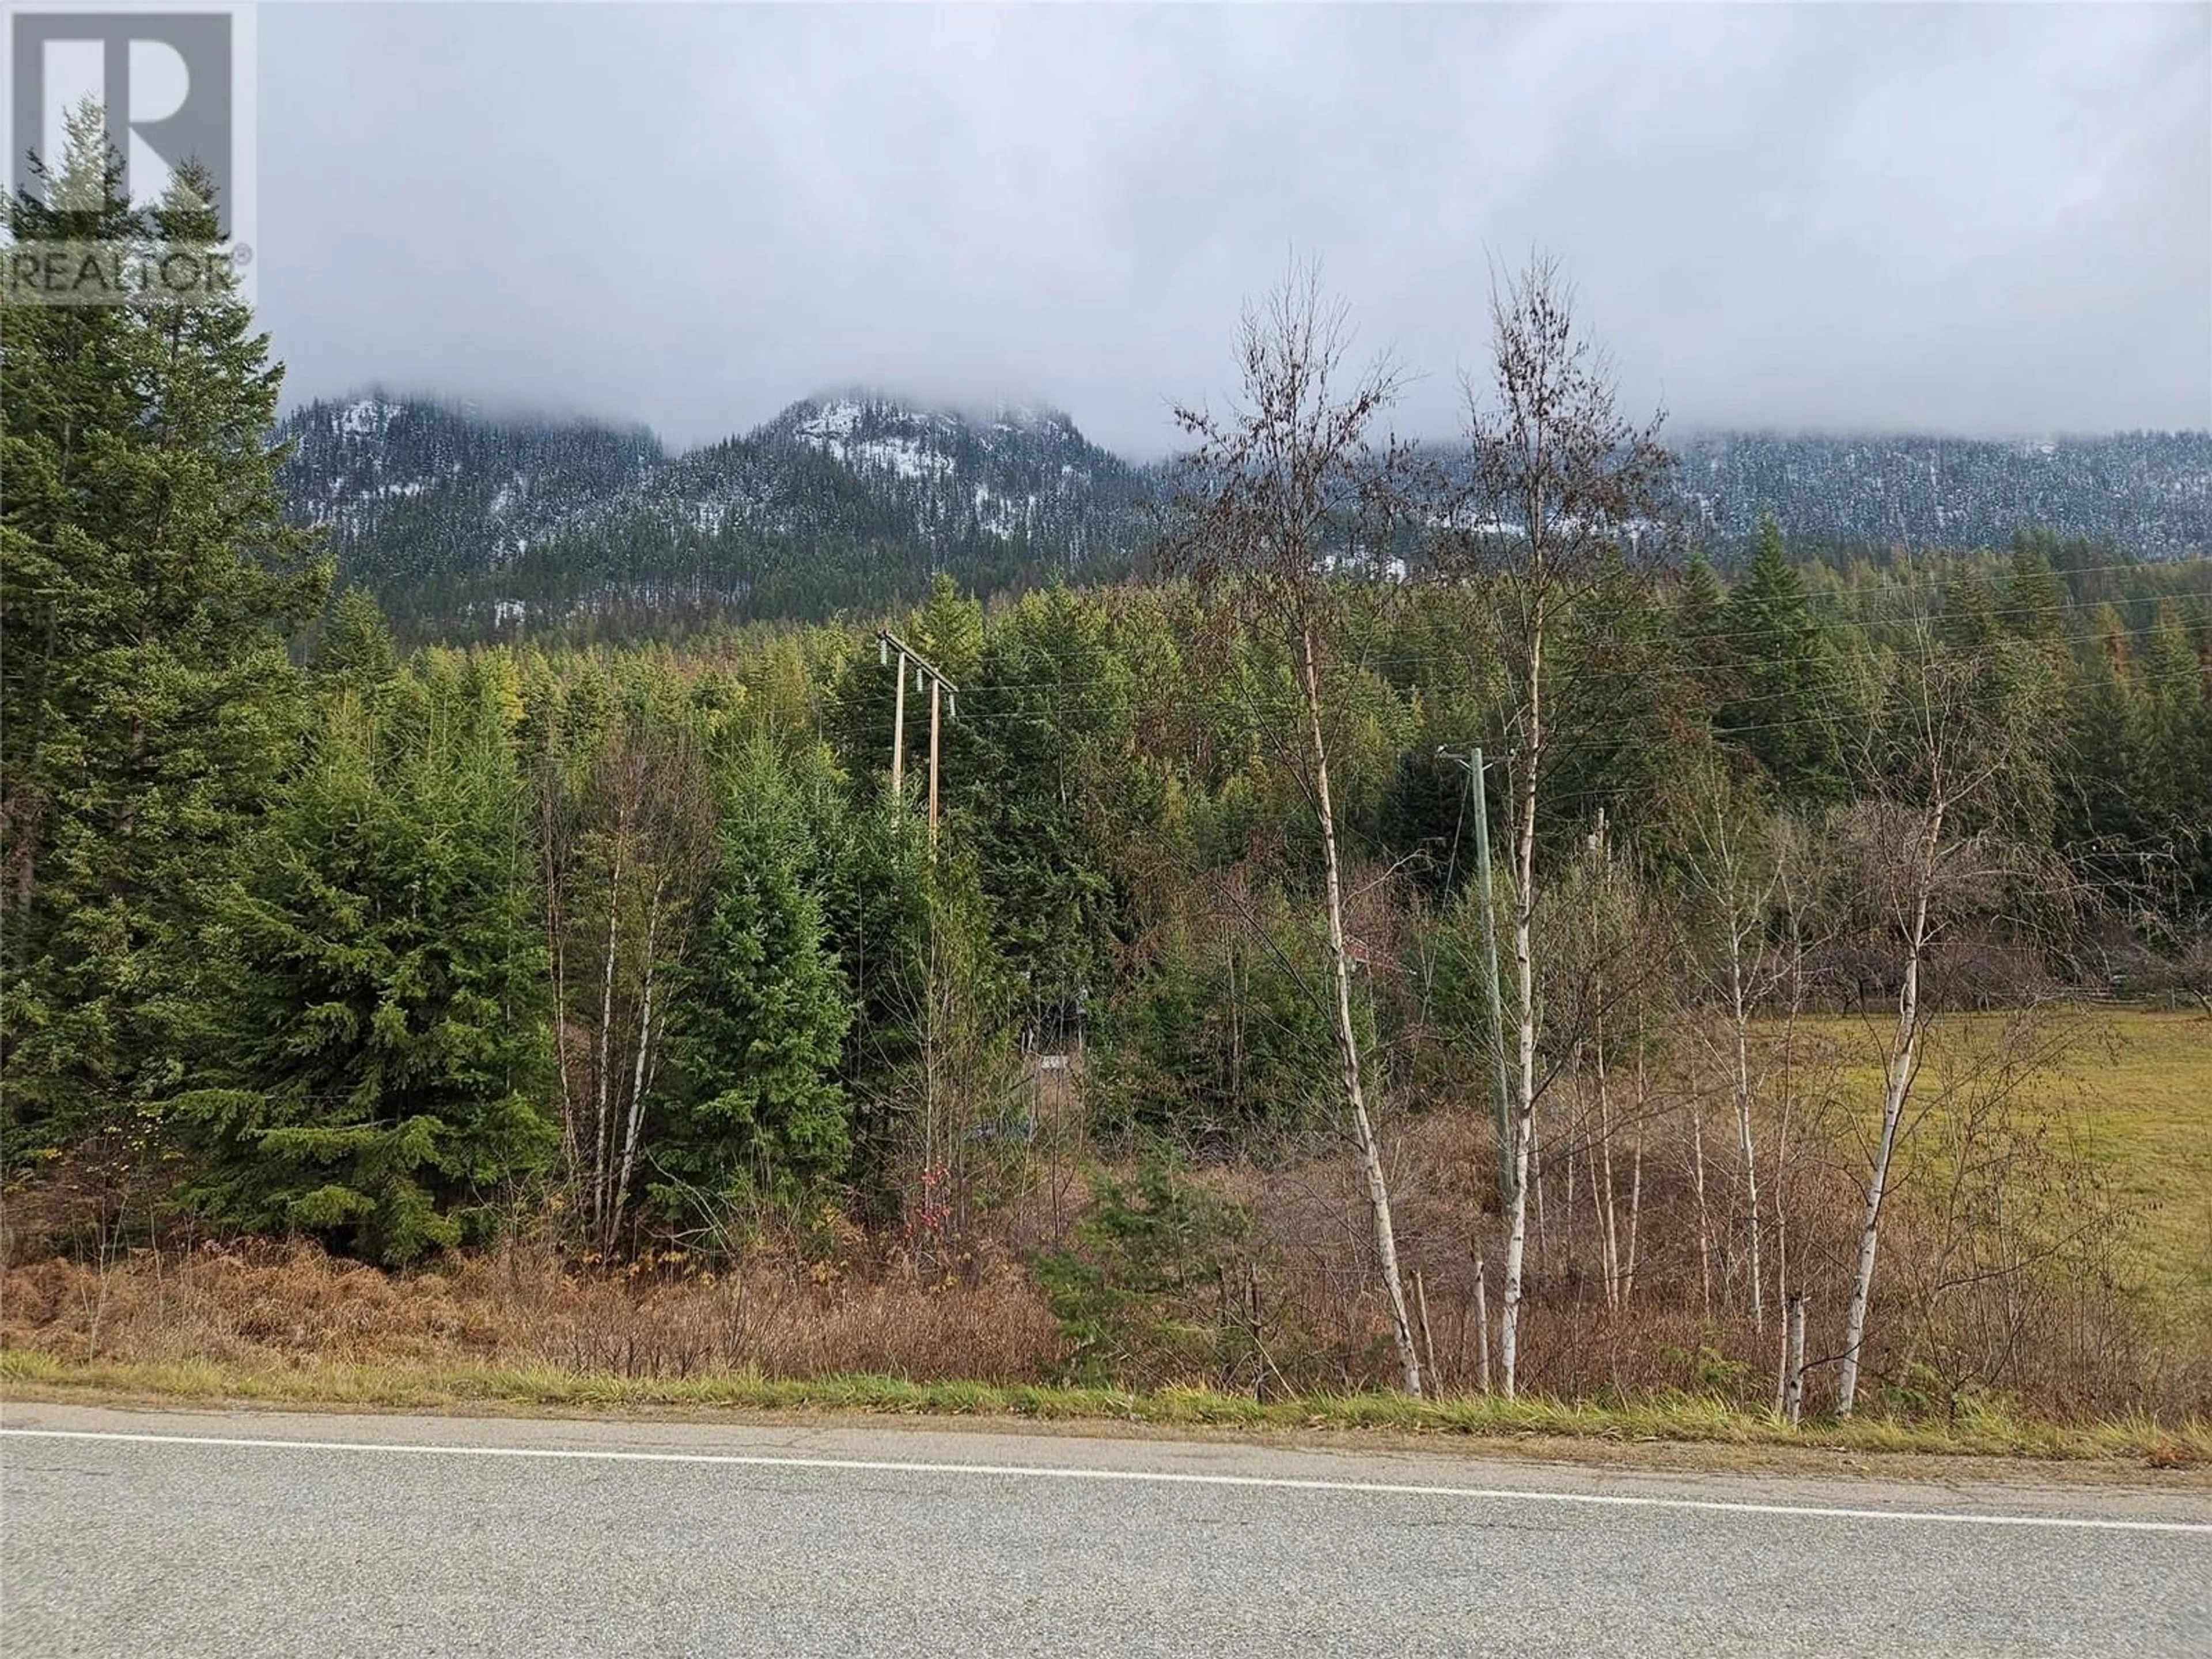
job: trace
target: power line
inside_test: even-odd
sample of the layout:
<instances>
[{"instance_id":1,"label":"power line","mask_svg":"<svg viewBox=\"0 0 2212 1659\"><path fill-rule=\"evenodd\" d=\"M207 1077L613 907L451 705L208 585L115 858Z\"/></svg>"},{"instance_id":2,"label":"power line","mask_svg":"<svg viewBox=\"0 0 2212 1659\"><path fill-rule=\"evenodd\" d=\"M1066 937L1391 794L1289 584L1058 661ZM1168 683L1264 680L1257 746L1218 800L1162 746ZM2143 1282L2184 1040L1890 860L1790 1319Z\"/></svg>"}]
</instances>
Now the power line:
<instances>
[{"instance_id":1,"label":"power line","mask_svg":"<svg viewBox=\"0 0 2212 1659\"><path fill-rule=\"evenodd\" d=\"M2000 620L2090 611L2117 603L2112 599L2061 599L2047 605L1987 608L1972 613L1976 619ZM1127 676L1072 679L988 680L975 683L975 693L1118 686L1126 683ZM1815 624L1821 630L1910 628L1917 623L1942 623L1942 617L1906 614L1826 620ZM1342 664L1376 671L1443 664L1460 659L1437 653L1342 659ZM1771 639L1784 635L1786 629L1765 627L1706 632L1698 636L1704 642L1720 643ZM2130 638L2167 632L2194 632L2212 623L2185 619L2175 623L2150 623L2124 629ZM2138 596L2118 603L2137 605L2212 599L2208 595ZM1711 672L1735 665L1732 662L1711 660L1668 665L1675 668Z\"/></svg>"},{"instance_id":2,"label":"power line","mask_svg":"<svg viewBox=\"0 0 2212 1659\"><path fill-rule=\"evenodd\" d=\"M1045 709L979 708L965 716L969 724L1015 721L1043 723L1072 715L1115 713L1117 704L1101 700L1086 704L1080 701L1059 703ZM1006 683L982 681L971 684L969 695L977 703L1004 691L1079 691L1101 688L1131 690L1125 678ZM1680 682L1738 666L1731 662L1674 662L1640 664L1638 672L1647 678L1663 675ZM1439 655L1419 658L1375 659L1356 665L1371 671L1385 664L1447 668L1456 664ZM2137 636L2174 634L2186 635L2197 631L2194 623L2154 624L2137 631ZM1758 703L1791 695L1789 691L1746 693L1729 699L1731 703ZM1215 692L1212 706L1237 709L1240 705ZM1730 726L1729 732L1780 728L1754 726ZM1849 719L1849 713L1815 714L1818 719ZM1285 690L1285 719L1296 710Z\"/></svg>"}]
</instances>

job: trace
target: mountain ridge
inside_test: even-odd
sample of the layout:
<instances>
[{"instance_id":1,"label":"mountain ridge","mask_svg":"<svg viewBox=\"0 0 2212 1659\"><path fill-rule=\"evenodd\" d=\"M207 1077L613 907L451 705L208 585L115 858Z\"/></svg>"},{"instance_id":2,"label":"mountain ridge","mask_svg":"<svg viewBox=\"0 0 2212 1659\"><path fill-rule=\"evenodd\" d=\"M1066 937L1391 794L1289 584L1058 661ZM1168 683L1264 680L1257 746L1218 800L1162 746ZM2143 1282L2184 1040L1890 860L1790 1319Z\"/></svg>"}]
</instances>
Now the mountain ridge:
<instances>
[{"instance_id":1,"label":"mountain ridge","mask_svg":"<svg viewBox=\"0 0 2212 1659\"><path fill-rule=\"evenodd\" d=\"M675 450L643 424L499 411L466 399L392 393L380 387L295 407L278 430L294 447L281 474L293 520L328 531L344 577L370 587L398 618L437 632L464 632L592 614L819 617L842 609L876 609L916 597L940 571L981 591L1119 575L1148 545L1167 467L1127 459L1091 442L1068 413L1043 402L933 405L849 384L796 400L757 426L712 442ZM2148 559L2212 550L2212 433L2148 433L1996 440L1874 434L1695 432L1677 441L1685 504L1722 554L1747 540L1761 512L1773 511L1793 543L1806 548L2001 546L2031 526Z\"/></svg>"}]
</instances>

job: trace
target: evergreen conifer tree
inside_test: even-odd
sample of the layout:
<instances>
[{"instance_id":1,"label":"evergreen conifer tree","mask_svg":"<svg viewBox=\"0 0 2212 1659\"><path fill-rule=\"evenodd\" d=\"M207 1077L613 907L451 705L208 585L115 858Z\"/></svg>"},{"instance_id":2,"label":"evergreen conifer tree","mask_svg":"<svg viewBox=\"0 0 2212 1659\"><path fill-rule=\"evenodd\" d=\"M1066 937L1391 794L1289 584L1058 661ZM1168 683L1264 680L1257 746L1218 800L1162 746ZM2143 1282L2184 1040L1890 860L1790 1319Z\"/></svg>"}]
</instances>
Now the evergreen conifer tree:
<instances>
[{"instance_id":1,"label":"evergreen conifer tree","mask_svg":"<svg viewBox=\"0 0 2212 1659\"><path fill-rule=\"evenodd\" d=\"M720 865L681 1001L674 1042L681 1090L671 1104L659 1162L676 1179L656 1185L665 1207L726 1204L760 1196L790 1199L843 1171L850 1150L848 1099L836 1078L853 1006L825 938L821 904L802 874L810 857L805 813L784 760L765 740L757 739L737 759L725 811Z\"/></svg>"},{"instance_id":2,"label":"evergreen conifer tree","mask_svg":"<svg viewBox=\"0 0 2212 1659\"><path fill-rule=\"evenodd\" d=\"M508 739L512 717L496 675L441 653L419 675L394 681L389 703L374 710L354 686L336 689L319 750L254 843L250 871L234 884L207 945L224 996L207 1023L204 1085L177 1101L207 1160L192 1194L216 1219L266 1230L308 1231L369 1257L395 1263L489 1233L502 1193L550 1156L556 1134L538 1101L548 1053L543 1012L544 951L533 908L521 782Z\"/></svg>"},{"instance_id":3,"label":"evergreen conifer tree","mask_svg":"<svg viewBox=\"0 0 2212 1659\"><path fill-rule=\"evenodd\" d=\"M282 376L244 304L218 293L196 302L57 308L10 305L0 324L0 464L8 482L0 520L0 629L6 635L0 763L0 864L6 897L3 1082L13 1143L58 1146L157 1108L182 1083L181 1034L221 988L204 981L194 940L238 846L298 754L305 706L285 639L319 606L328 570L281 515L271 433ZM6 209L17 239L210 244L217 234L205 179L187 172L166 202L143 217L130 209L96 110L87 106L70 120L70 147L43 201L22 195Z\"/></svg>"},{"instance_id":4,"label":"evergreen conifer tree","mask_svg":"<svg viewBox=\"0 0 2212 1659\"><path fill-rule=\"evenodd\" d=\"M1741 678L1738 694L1722 710L1717 722L1723 735L1740 743L1759 763L1786 797L1817 802L1838 799L1844 787L1838 702L1840 683L1828 644L1812 614L1802 578L1789 561L1778 526L1770 514L1760 520L1757 547L1746 574L1729 595L1724 608L1724 631Z\"/></svg>"},{"instance_id":5,"label":"evergreen conifer tree","mask_svg":"<svg viewBox=\"0 0 2212 1659\"><path fill-rule=\"evenodd\" d=\"M389 628L375 599L363 589L349 586L337 598L316 646L312 665L318 677L327 682L346 684L363 692L391 678L397 667L397 653Z\"/></svg>"}]
</instances>

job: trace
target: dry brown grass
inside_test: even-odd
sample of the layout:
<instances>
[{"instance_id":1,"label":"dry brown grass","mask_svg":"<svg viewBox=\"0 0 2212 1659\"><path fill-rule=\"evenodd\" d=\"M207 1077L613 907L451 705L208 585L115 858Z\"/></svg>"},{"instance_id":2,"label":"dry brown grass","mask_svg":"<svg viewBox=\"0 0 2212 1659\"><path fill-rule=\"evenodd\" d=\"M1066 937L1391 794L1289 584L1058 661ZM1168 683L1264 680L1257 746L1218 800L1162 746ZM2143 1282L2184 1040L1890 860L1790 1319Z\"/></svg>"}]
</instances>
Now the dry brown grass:
<instances>
[{"instance_id":1,"label":"dry brown grass","mask_svg":"<svg viewBox=\"0 0 2212 1659\"><path fill-rule=\"evenodd\" d=\"M739 1371L796 1380L864 1373L928 1381L980 1376L1018 1382L1048 1376L1054 1352L1052 1320L1018 1268L999 1262L965 1279L927 1284L893 1266L869 1278L756 1259L715 1274L673 1261L606 1276L568 1269L550 1255L520 1248L398 1275L329 1256L311 1245L252 1243L173 1252L137 1251L108 1272L58 1257L10 1269L0 1281L0 1344L71 1361L416 1367L467 1364L663 1379Z\"/></svg>"},{"instance_id":2,"label":"dry brown grass","mask_svg":"<svg viewBox=\"0 0 2212 1659\"><path fill-rule=\"evenodd\" d=\"M1916 1124L1912 1178L1898 1184L1885 1211L1884 1256L1866 1358L1875 1409L1913 1421L1942 1420L1999 1401L2041 1420L2082 1424L2121 1413L2182 1423L2212 1413L2212 1331L2131 1253L2135 1212L2100 1176L2044 1079L2004 1101L1947 1055L1923 1079L1936 1106ZM1644 1146L1633 1280L1607 1298L1593 1168L1571 1077L1562 1082L1545 1120L1554 1146L1581 1146L1573 1176L1554 1158L1532 1209L1520 1379L1522 1389L1567 1401L1613 1403L1679 1390L1759 1412L1774 1401L1783 1330L1776 1306L1755 1322L1747 1306L1733 1125L1709 1099L1705 1126L1711 1295L1700 1257L1690 1119L1680 1082L1615 1148L1613 1178L1624 1229L1634 1136ZM1252 1212L1270 1342L1287 1388L1321 1390L1389 1387L1394 1369L1358 1166L1334 1136L1285 1139L1267 1160L1200 1172ZM1383 1132L1403 1267L1423 1275L1435 1385L1449 1395L1474 1391L1480 1380L1474 1263L1485 1256L1492 1328L1501 1310L1503 1234L1488 1124L1464 1109L1395 1118ZM1808 1409L1823 1409L1832 1385L1856 1237L1864 1168L1847 1076L1832 1097L1800 1106L1790 1126L1788 1179L1772 1182L1773 1116L1760 1118L1770 1299L1778 1219L1786 1215L1789 1279L1809 1295ZM1799 1065L1836 1075L1825 1030Z\"/></svg>"},{"instance_id":3,"label":"dry brown grass","mask_svg":"<svg viewBox=\"0 0 2212 1659\"><path fill-rule=\"evenodd\" d=\"M11 1199L6 1245L32 1258L0 1278L0 1345L69 1365L210 1365L303 1378L313 1368L527 1372L659 1383L746 1375L769 1384L869 1376L932 1385L1023 1389L1077 1377L1120 1389L1206 1389L1267 1402L1389 1389L1395 1370L1357 1164L1340 1136L1321 1130L1254 1146L1251 1158L1190 1172L1250 1216L1228 1260L1195 1243L1176 1273L1183 1291L1157 1309L1160 1363L1080 1366L1030 1272L1079 1234L1099 1149L1061 1148L999 1171L969 1228L922 1270L895 1241L838 1221L831 1237L761 1242L733 1263L658 1250L614 1272L529 1244L392 1275L292 1244L94 1250L63 1210ZM2130 1419L2177 1426L2212 1417L2212 1322L2142 1249L2187 1242L2130 1186L2192 1168L2208 1124L2185 1082L2212 1079L2212 1048L2150 1020L2115 1045L2087 1047L2097 1086L2070 1092L2041 1074L2001 1100L1967 1067L1983 1019L1938 1052L1924 1080L1934 1105L1914 1136L1887 1218L1865 1408L1897 1423L1949 1424L1992 1410L2053 1425ZM1674 1078L1615 1146L1615 1182L1627 1182L1632 1146L1644 1148L1633 1294L1607 1297L1586 1105L1567 1078L1544 1119L1552 1158L1532 1220L1521 1388L1578 1411L1681 1396L1755 1417L1771 1408L1781 1322L1749 1316L1730 1125L1705 1094L1711 1293L1701 1259L1688 1104L1701 1078ZM1474 1260L1486 1256L1490 1319L1499 1316L1501 1233L1488 1122L1465 1105L1382 1117L1401 1255L1425 1290L1433 1389L1460 1400L1480 1392ZM1863 1180L1863 1094L1835 1030L1808 1033L1784 1177L1764 1186L1767 1225L1786 1224L1789 1282L1810 1296L1808 1411L1829 1401ZM2172 1142L2112 1143L2137 1097ZM1762 1104L1761 1146L1773 1148L1780 1125Z\"/></svg>"}]
</instances>

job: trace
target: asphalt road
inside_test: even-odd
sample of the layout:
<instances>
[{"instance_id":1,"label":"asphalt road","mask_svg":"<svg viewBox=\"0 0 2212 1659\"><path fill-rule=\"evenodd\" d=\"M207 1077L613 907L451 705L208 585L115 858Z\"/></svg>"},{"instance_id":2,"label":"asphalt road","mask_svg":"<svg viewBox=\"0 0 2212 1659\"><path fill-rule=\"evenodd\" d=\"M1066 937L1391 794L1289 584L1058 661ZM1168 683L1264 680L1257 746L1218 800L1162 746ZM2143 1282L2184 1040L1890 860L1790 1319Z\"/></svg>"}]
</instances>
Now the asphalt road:
<instances>
[{"instance_id":1,"label":"asphalt road","mask_svg":"<svg viewBox=\"0 0 2212 1659\"><path fill-rule=\"evenodd\" d=\"M592 1655L1438 1654L2212 1655L2212 1498L2187 1491L1642 1474L1416 1454L841 1425L825 1427L130 1412L13 1404L0 1413L0 1651L9 1655Z\"/></svg>"}]
</instances>

